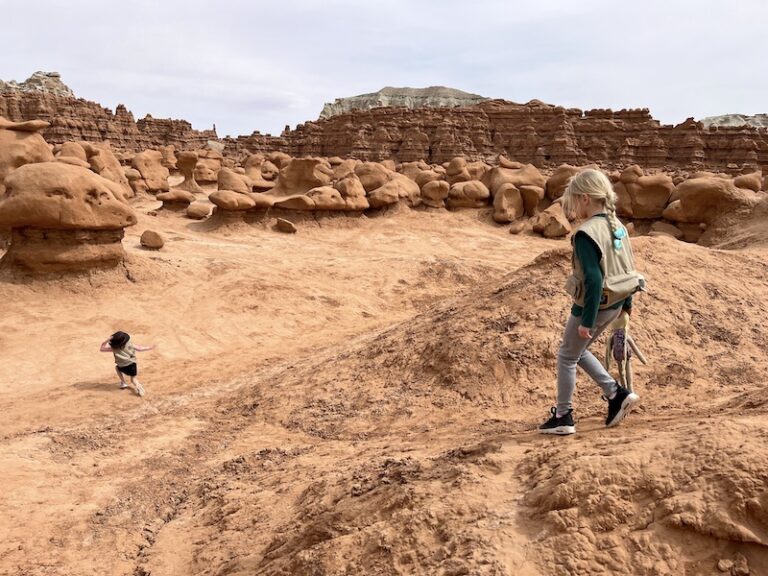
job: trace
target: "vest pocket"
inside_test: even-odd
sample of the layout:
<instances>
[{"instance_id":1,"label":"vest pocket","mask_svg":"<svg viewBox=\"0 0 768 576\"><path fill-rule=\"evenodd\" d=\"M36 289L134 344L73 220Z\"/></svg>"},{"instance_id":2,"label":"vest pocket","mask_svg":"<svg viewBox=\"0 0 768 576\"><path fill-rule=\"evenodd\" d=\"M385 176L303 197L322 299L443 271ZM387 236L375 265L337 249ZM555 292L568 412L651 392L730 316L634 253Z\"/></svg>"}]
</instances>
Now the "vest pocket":
<instances>
[{"instance_id":1,"label":"vest pocket","mask_svg":"<svg viewBox=\"0 0 768 576\"><path fill-rule=\"evenodd\" d=\"M581 296L582 288L582 283L576 276L572 275L567 280L565 286L565 290L568 294L574 301L578 301Z\"/></svg>"}]
</instances>

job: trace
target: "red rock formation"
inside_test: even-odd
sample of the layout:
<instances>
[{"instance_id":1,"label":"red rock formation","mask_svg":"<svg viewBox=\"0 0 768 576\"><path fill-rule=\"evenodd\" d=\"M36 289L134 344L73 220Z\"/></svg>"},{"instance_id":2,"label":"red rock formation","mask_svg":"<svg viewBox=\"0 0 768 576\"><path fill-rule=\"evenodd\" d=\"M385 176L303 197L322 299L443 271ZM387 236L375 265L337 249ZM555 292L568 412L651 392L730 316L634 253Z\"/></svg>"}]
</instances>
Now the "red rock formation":
<instances>
[{"instance_id":1,"label":"red rock formation","mask_svg":"<svg viewBox=\"0 0 768 576\"><path fill-rule=\"evenodd\" d=\"M768 166L768 130L754 127L707 127L691 118L676 126L662 125L645 109L615 111L600 109L585 111L546 104L535 100L523 105L501 100L492 100L472 107L441 109L378 108L366 111L354 111L327 119L301 124L294 130L287 130L278 138L258 134L226 140L226 152L231 155L277 150L297 155L353 157L374 162L393 157L402 162L422 160L434 163L446 162L456 156L482 160L500 152L513 160L543 167L553 167L564 163L582 165L593 162L605 167L621 168L635 164L645 168L704 167L721 169L746 166L760 168Z\"/></svg>"},{"instance_id":2,"label":"red rock formation","mask_svg":"<svg viewBox=\"0 0 768 576\"><path fill-rule=\"evenodd\" d=\"M178 149L191 149L203 147L207 141L218 139L214 130L201 131L193 130L189 122L182 120L156 119L148 116L136 122L132 114L122 105L118 105L114 113L96 103L79 98L65 97L43 92L1 92L0 97L0 115L14 121L45 120L51 125L41 133L49 143L58 144L70 141L110 142L115 149L138 151L154 147L173 145Z\"/></svg>"}]
</instances>

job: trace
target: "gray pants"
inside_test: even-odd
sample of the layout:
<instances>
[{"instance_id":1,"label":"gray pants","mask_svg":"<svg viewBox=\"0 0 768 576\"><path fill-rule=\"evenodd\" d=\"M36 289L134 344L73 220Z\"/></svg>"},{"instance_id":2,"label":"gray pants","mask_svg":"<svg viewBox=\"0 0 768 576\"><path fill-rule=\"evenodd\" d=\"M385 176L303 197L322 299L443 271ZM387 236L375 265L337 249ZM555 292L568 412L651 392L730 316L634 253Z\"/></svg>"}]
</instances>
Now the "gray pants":
<instances>
[{"instance_id":1,"label":"gray pants","mask_svg":"<svg viewBox=\"0 0 768 576\"><path fill-rule=\"evenodd\" d=\"M603 390L606 397L612 396L616 390L617 385L615 380L588 349L588 348L599 336L621 313L621 308L598 311L595 326L591 331L592 339L586 339L579 337L578 330L582 319L571 314L567 322L562 342L557 356L558 378L558 386L557 409L558 413L565 413L572 408L572 400L576 383L576 366L581 367Z\"/></svg>"}]
</instances>

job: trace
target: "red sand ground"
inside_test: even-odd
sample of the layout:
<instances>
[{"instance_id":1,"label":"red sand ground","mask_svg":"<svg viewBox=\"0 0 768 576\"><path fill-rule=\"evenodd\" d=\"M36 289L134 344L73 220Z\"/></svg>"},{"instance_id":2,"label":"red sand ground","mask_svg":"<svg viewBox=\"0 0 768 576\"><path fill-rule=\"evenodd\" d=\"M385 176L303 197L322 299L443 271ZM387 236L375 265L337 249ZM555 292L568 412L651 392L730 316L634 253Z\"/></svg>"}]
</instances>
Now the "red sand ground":
<instances>
[{"instance_id":1,"label":"red sand ground","mask_svg":"<svg viewBox=\"0 0 768 576\"><path fill-rule=\"evenodd\" d=\"M638 264L649 280L650 292L638 298L633 318L635 337L651 364L635 368L642 407L617 429L605 430L599 389L581 376L577 396L577 436L563 438L542 437L534 429L546 416L554 394L554 357L569 304L561 288L569 266L567 242L512 235L490 223L488 212L415 213L365 220L350 226L302 227L296 236L245 226L211 232L178 216L143 216L124 241L130 256L126 269L65 282L4 283L0 336L0 477L0 575L244 575L249 574L378 575L723 574L768 574L768 412L767 356L768 274L764 248L735 251L713 250L661 238L634 238ZM158 350L140 356L140 372L148 394L143 400L117 388L110 355L98 353L98 344L116 329L127 330L140 344L158 343ZM146 227L161 231L168 241L160 253L141 250L137 238Z\"/></svg>"}]
</instances>

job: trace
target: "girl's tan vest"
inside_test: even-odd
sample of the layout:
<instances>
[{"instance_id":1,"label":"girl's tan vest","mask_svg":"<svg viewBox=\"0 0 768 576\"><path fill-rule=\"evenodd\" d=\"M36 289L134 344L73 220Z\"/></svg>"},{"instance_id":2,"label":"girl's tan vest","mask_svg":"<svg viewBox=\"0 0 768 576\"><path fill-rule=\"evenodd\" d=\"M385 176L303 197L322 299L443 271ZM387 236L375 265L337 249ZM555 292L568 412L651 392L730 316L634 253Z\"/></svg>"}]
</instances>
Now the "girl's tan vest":
<instances>
[{"instance_id":1,"label":"girl's tan vest","mask_svg":"<svg viewBox=\"0 0 768 576\"><path fill-rule=\"evenodd\" d=\"M572 245L577 232L584 232L591 238L600 249L602 254L600 264L603 275L603 289L599 309L609 308L645 287L645 278L635 271L632 251L629 239L629 235L624 227L625 235L622 241L622 247L618 250L614 249L613 238L608 220L603 216L594 216L581 224L571 238ZM573 266L573 272L566 284L566 290L576 304L583 307L585 302L585 289L583 268L574 249L572 258Z\"/></svg>"}]
</instances>

